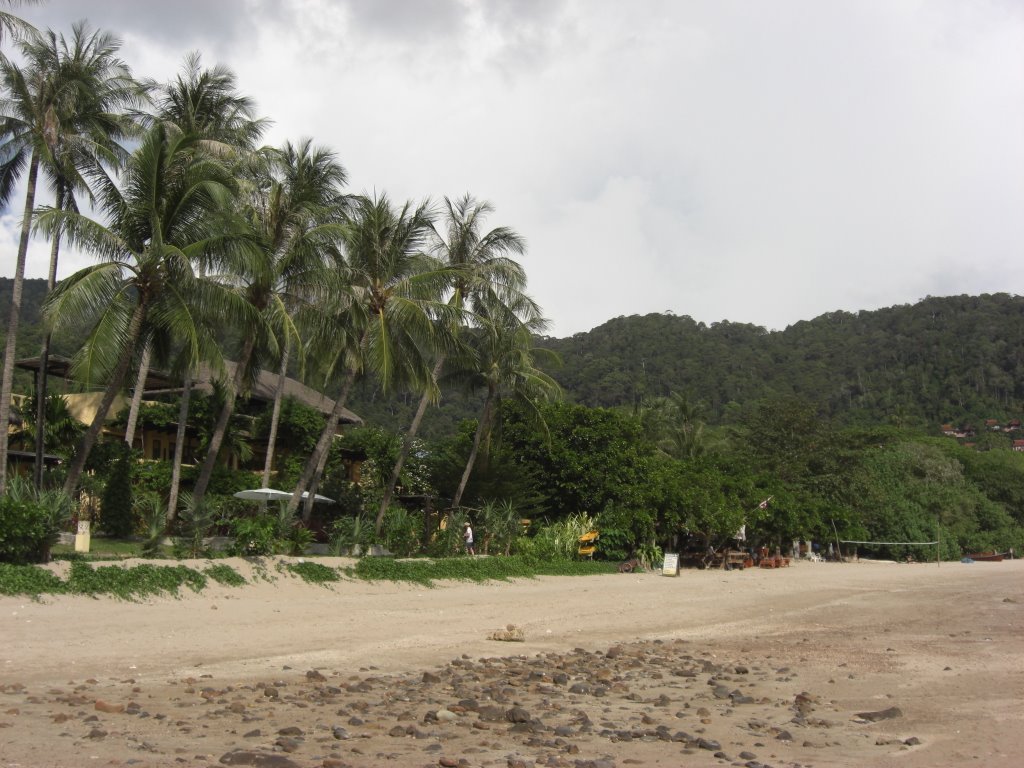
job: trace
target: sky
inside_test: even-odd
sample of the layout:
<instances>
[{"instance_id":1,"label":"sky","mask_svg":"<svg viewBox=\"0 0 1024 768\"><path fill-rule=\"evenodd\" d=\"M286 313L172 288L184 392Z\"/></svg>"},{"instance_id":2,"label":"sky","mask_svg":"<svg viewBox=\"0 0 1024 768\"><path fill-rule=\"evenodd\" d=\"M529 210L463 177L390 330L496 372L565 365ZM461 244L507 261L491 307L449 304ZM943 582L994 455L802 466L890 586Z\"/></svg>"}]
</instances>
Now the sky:
<instances>
[{"instance_id":1,"label":"sky","mask_svg":"<svg viewBox=\"0 0 1024 768\"><path fill-rule=\"evenodd\" d=\"M728 319L777 330L828 312L870 310L937 296L1024 291L1024 0L350 0L46 0L16 12L40 26L64 32L83 18L123 39L122 55L137 76L166 81L179 71L187 51L200 51L205 65L226 64L272 125L265 138L270 145L307 136L335 151L349 172L349 192L386 192L394 201L453 198L469 193L495 206L487 225L514 227L529 243L522 262L555 337L586 331L616 316L670 312L710 324ZM0 274L13 276L22 191L0 218ZM29 251L28 277L45 277L49 249L39 241ZM87 253L62 255L61 277L91 262Z\"/></svg>"}]
</instances>

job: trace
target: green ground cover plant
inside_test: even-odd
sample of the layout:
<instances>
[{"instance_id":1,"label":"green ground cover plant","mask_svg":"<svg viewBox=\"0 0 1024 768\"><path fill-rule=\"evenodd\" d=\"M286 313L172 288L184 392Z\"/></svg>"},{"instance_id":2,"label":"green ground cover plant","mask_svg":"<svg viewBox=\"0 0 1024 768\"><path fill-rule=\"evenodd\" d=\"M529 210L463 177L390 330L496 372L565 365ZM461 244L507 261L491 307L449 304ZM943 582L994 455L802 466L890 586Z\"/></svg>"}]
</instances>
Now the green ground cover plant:
<instances>
[{"instance_id":1,"label":"green ground cover plant","mask_svg":"<svg viewBox=\"0 0 1024 768\"><path fill-rule=\"evenodd\" d=\"M183 587L200 593L211 580L225 586L242 587L250 583L227 564L212 565L200 571L183 565L161 565L143 564L126 568L119 565L95 566L84 560L73 559L66 580L43 568L32 565L15 565L0 563L0 594L32 596L66 594L134 600L163 595L179 596ZM349 577L371 581L404 581L430 586L438 581L451 580L482 582L551 575L580 576L615 572L615 565L607 562L558 560L540 561L523 556L497 557L395 560L390 558L363 558L354 568L336 569L314 561L281 564L278 568L313 584L330 584ZM266 568L256 569L256 578L271 582L275 580Z\"/></svg>"},{"instance_id":2,"label":"green ground cover plant","mask_svg":"<svg viewBox=\"0 0 1024 768\"><path fill-rule=\"evenodd\" d=\"M225 564L217 564L209 567L203 570L204 574L218 583L225 586L238 587L248 584L248 581L230 566Z\"/></svg>"},{"instance_id":3,"label":"green ground cover plant","mask_svg":"<svg viewBox=\"0 0 1024 768\"><path fill-rule=\"evenodd\" d=\"M285 569L291 573L299 577L308 583L315 584L324 584L339 581L341 577L337 569L331 568L319 563L308 561L292 563L286 564Z\"/></svg>"}]
</instances>

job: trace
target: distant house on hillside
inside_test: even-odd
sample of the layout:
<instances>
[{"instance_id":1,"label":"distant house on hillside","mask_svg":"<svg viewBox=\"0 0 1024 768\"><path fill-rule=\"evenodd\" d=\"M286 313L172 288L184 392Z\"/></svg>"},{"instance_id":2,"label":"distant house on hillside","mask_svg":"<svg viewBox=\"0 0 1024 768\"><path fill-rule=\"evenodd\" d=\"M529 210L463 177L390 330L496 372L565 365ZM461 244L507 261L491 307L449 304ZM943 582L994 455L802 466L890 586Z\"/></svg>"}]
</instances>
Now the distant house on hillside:
<instances>
[{"instance_id":1,"label":"distant house on hillside","mask_svg":"<svg viewBox=\"0 0 1024 768\"><path fill-rule=\"evenodd\" d=\"M148 460L169 460L173 458L177 439L177 423L156 426L139 423L132 445ZM286 378L283 395L326 415L334 409L335 401L294 379ZM64 394L71 415L84 424L92 423L103 395L102 391ZM164 372L152 370L148 373L143 393L143 403L154 404L154 397L180 395L182 384ZM278 383L278 375L262 369L253 385L247 401L255 406L251 411L262 410L273 401ZM111 438L125 438L125 428L117 422L117 415L129 407L131 392L117 395L102 433ZM203 366L193 383L193 391L212 395L217 377L208 366ZM52 355L48 360L47 374L70 382L71 360ZM197 432L190 427L186 431L184 461L188 464L195 463L200 440ZM253 453L253 462L262 466L267 447L248 434L249 443ZM344 426L362 424L362 419L346 408L339 423L338 435ZM37 373L40 367L40 357L17 360L16 367ZM358 482L358 461L349 461L349 478ZM229 378L234 375L235 364L227 361L222 376ZM238 457L228 454L223 460L233 468L238 468ZM255 420L254 415L250 420L250 429Z\"/></svg>"},{"instance_id":2,"label":"distant house on hillside","mask_svg":"<svg viewBox=\"0 0 1024 768\"><path fill-rule=\"evenodd\" d=\"M1012 450L1019 452L1024 452L1024 439L1014 439L1012 445Z\"/></svg>"}]
</instances>

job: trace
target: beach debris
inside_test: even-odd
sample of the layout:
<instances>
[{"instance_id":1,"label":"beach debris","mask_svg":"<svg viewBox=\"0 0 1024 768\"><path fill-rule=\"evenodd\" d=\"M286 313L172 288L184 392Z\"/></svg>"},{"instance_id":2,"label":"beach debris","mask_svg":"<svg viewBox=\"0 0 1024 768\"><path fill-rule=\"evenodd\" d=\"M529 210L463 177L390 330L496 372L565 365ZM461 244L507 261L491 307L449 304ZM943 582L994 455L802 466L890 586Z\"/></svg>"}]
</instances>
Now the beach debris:
<instances>
[{"instance_id":1,"label":"beach debris","mask_svg":"<svg viewBox=\"0 0 1024 768\"><path fill-rule=\"evenodd\" d=\"M525 642L525 632L520 628L513 624L508 624L504 629L498 630L491 634L488 639L499 641L512 642Z\"/></svg>"},{"instance_id":2,"label":"beach debris","mask_svg":"<svg viewBox=\"0 0 1024 768\"><path fill-rule=\"evenodd\" d=\"M878 711L856 713L855 717L865 722L877 722L888 719L902 717L903 713L898 707L891 707L887 709Z\"/></svg>"}]
</instances>

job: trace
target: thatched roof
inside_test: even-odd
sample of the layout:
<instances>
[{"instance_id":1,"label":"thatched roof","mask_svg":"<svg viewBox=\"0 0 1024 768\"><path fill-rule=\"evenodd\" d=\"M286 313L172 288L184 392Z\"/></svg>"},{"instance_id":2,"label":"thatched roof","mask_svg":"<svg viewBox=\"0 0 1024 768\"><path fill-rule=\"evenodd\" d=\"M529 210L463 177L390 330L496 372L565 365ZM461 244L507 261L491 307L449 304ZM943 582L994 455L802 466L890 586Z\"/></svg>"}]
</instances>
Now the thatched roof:
<instances>
[{"instance_id":1,"label":"thatched roof","mask_svg":"<svg viewBox=\"0 0 1024 768\"><path fill-rule=\"evenodd\" d=\"M286 378L284 395L327 415L334 409L334 400L292 378ZM147 375L144 393L149 395L174 393L180 391L182 383L164 372L152 368ZM273 402L279 377L274 372L261 370L248 397L259 402ZM49 356L47 364L47 374L69 380L71 364L69 359L58 356ZM203 365L193 384L194 389L209 394L213 392L213 381L216 377L208 366ZM15 364L18 368L37 372L42 364L39 357L19 359ZM362 424L362 419L345 408L342 413L341 423ZM229 378L234 375L235 363L226 360L224 376Z\"/></svg>"},{"instance_id":2,"label":"thatched roof","mask_svg":"<svg viewBox=\"0 0 1024 768\"><path fill-rule=\"evenodd\" d=\"M300 403L317 410L324 415L330 414L335 406L334 400L292 378L287 378L285 382L284 396L293 398ZM278 383L278 373L261 370L249 394L250 398L259 402L273 402ZM205 364L193 384L194 388L207 394L213 393L213 382L215 376ZM343 409L340 423L363 424L362 419L347 409ZM224 376L230 378L235 374L235 362L225 361Z\"/></svg>"}]
</instances>

